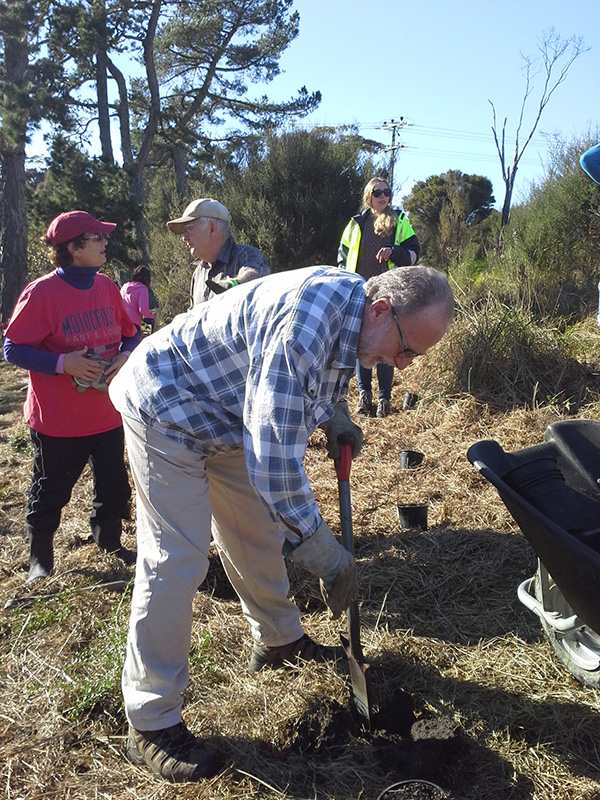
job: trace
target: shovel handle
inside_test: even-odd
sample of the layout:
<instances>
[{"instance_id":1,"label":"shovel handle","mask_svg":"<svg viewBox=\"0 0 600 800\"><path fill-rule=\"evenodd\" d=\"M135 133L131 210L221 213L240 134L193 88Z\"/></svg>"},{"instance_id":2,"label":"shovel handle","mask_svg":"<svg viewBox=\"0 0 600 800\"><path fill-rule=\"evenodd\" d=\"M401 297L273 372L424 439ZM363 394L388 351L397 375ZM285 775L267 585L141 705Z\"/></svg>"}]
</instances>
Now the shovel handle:
<instances>
[{"instance_id":1,"label":"shovel handle","mask_svg":"<svg viewBox=\"0 0 600 800\"><path fill-rule=\"evenodd\" d=\"M352 460L352 449L347 436L343 434L339 437L340 449L340 457L335 462L338 481L342 543L348 552L353 553L353 539L350 484L349 479ZM351 601L347 610L347 616L349 640L347 651L350 661L355 663L360 670L359 664L363 662L363 657L360 639L360 627L358 603L356 599Z\"/></svg>"},{"instance_id":2,"label":"shovel handle","mask_svg":"<svg viewBox=\"0 0 600 800\"><path fill-rule=\"evenodd\" d=\"M352 450L351 445L343 440L346 438L343 434L339 437L340 447L340 454L339 458L335 459L335 465L338 481L347 481L349 480L352 461Z\"/></svg>"}]
</instances>

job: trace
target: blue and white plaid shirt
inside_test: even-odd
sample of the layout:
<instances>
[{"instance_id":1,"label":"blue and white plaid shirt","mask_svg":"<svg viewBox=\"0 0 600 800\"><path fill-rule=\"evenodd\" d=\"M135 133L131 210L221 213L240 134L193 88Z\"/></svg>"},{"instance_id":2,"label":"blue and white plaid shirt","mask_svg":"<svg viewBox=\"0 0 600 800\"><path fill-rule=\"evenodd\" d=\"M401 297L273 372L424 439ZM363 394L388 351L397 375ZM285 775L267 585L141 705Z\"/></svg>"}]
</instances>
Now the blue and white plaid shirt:
<instances>
[{"instance_id":1,"label":"blue and white plaid shirt","mask_svg":"<svg viewBox=\"0 0 600 800\"><path fill-rule=\"evenodd\" d=\"M315 532L322 521L303 466L308 438L318 425L333 416L333 405L346 396L349 381L354 371L365 297L361 277L332 267L312 267L273 275L239 286L174 319L172 323L142 341L110 386L110 397L120 413L149 425L165 426L169 435L207 455L243 447L251 484L276 520L300 532L303 539Z\"/></svg>"}]
</instances>

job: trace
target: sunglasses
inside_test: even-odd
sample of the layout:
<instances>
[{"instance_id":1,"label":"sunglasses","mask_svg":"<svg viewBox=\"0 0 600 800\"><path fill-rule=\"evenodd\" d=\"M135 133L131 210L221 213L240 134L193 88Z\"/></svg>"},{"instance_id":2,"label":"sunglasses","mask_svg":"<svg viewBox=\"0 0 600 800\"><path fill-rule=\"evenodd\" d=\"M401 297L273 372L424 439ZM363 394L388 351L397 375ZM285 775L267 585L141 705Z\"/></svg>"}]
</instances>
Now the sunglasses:
<instances>
[{"instance_id":1,"label":"sunglasses","mask_svg":"<svg viewBox=\"0 0 600 800\"><path fill-rule=\"evenodd\" d=\"M387 188L385 189L374 189L372 192L372 196L376 198L380 198L383 194L386 198L391 196L391 190Z\"/></svg>"},{"instance_id":2,"label":"sunglasses","mask_svg":"<svg viewBox=\"0 0 600 800\"><path fill-rule=\"evenodd\" d=\"M409 348L407 342L403 333L396 313L392 307L391 313L397 327L400 339L401 345L403 349L396 354L400 357L410 358L413 359L423 355L422 353L418 353L413 350Z\"/></svg>"},{"instance_id":3,"label":"sunglasses","mask_svg":"<svg viewBox=\"0 0 600 800\"><path fill-rule=\"evenodd\" d=\"M104 240L108 241L108 236L104 234L91 234L93 235L84 236L84 240L89 241L94 241L99 242Z\"/></svg>"}]
</instances>

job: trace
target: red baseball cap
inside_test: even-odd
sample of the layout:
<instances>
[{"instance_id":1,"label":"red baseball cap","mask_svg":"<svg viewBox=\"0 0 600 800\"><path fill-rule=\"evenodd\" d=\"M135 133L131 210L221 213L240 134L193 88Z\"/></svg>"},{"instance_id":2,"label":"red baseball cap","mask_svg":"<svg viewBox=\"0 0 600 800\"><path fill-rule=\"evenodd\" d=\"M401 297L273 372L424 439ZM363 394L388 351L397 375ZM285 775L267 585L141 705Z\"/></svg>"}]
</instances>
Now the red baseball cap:
<instances>
[{"instance_id":1,"label":"red baseball cap","mask_svg":"<svg viewBox=\"0 0 600 800\"><path fill-rule=\"evenodd\" d=\"M95 218L87 212L78 210L66 212L61 214L51 221L46 232L46 237L51 244L56 245L69 241L84 233L101 234L107 235L115 229L117 223L107 222L102 222Z\"/></svg>"}]
</instances>

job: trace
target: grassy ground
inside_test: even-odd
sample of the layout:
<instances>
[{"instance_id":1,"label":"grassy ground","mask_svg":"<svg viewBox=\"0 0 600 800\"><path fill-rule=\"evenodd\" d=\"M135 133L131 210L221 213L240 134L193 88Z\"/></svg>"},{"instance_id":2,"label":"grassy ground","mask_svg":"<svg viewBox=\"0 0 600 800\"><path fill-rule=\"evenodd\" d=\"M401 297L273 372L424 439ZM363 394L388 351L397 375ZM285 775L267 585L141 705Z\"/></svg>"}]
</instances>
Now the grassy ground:
<instances>
[{"instance_id":1,"label":"grassy ground","mask_svg":"<svg viewBox=\"0 0 600 800\"><path fill-rule=\"evenodd\" d=\"M535 556L493 490L468 463L465 455L470 443L495 437L508 451L540 442L546 426L564 413L552 405L530 411L495 412L466 395L447 400L424 390L416 372L397 376L392 417L364 421L365 447L351 474L356 553L360 568L362 640L373 678L374 704L383 712L394 708L401 689L411 695L416 723L411 731L393 733L393 723L369 735L356 723L345 670L311 664L300 670L266 671L251 679L246 670L251 644L247 626L216 561L195 600L190 683L185 700L185 721L193 731L211 738L231 767L213 780L198 785L170 786L123 760L122 749L126 730L119 685L130 594L131 571L98 552L89 535L90 479L83 475L56 538L56 573L40 586L26 590L27 548L22 517L31 464L21 412L23 372L0 364L0 605L11 604L0 616L0 783L8 800L169 798L324 800L376 800L388 785L414 775L439 784L453 800L597 800L600 796L600 691L582 687L558 664L535 619L516 599L516 585L535 571ZM337 645L344 623L327 619L315 580L290 566L293 595L303 611L306 631L321 641ZM336 476L318 431L311 441L305 465L325 519L339 532ZM401 530L397 505L429 502L429 530ZM406 447L424 453L423 464L416 470L400 470L399 452ZM414 410L399 411L405 389L423 395ZM599 417L600 407L584 404L577 413L582 417ZM126 543L134 545L134 523L126 523ZM426 736L432 728L446 733L438 738Z\"/></svg>"}]
</instances>

